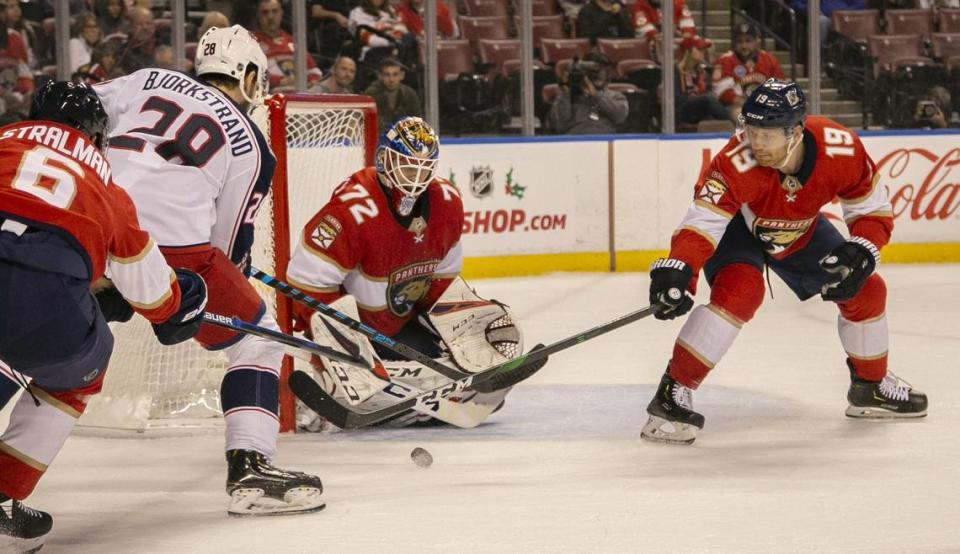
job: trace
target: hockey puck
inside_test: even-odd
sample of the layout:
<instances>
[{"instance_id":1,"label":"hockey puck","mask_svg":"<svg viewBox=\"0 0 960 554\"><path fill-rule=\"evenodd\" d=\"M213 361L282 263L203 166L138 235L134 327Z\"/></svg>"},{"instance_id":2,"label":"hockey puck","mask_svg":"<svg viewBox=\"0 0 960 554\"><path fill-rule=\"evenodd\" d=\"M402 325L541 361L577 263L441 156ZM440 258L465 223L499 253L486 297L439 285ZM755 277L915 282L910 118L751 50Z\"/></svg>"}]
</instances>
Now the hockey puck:
<instances>
[{"instance_id":1,"label":"hockey puck","mask_svg":"<svg viewBox=\"0 0 960 554\"><path fill-rule=\"evenodd\" d=\"M413 461L418 467L427 468L431 466L433 462L433 457L428 451L420 447L416 447L411 451L410 456Z\"/></svg>"}]
</instances>

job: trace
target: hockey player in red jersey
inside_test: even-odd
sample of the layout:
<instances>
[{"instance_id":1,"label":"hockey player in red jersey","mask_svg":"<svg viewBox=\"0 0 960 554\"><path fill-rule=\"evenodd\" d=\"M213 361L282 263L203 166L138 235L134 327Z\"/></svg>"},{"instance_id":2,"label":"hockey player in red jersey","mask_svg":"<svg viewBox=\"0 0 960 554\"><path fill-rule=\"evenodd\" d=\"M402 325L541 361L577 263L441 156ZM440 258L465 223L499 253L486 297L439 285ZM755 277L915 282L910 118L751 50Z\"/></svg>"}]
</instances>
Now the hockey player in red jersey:
<instances>
[{"instance_id":1,"label":"hockey player in red jersey","mask_svg":"<svg viewBox=\"0 0 960 554\"><path fill-rule=\"evenodd\" d=\"M770 79L757 88L743 105L740 130L714 158L695 189L695 199L673 237L669 257L655 261L651 271L650 302L666 306L656 317L669 320L689 312L701 267L711 288L710 303L695 308L679 333L666 372L648 408L649 420L641 433L644 438L662 442L692 443L705 418L693 410L692 393L718 362L759 307L764 296L763 267L775 272L802 301L819 294L825 301L835 302L839 310L838 329L851 377L846 415L859 418L925 417L928 399L887 369L888 333L885 313L886 287L877 270L881 248L889 242L894 221L885 188L879 185L875 167L856 134L825 117L805 117L805 95L795 83ZM838 196L851 237L846 240L819 211Z\"/></svg>"},{"instance_id":2,"label":"hockey player in red jersey","mask_svg":"<svg viewBox=\"0 0 960 554\"><path fill-rule=\"evenodd\" d=\"M279 327L241 268L248 260L253 240L254 220L262 200L267 196L276 162L261 132L246 113L261 104L267 81L267 60L255 38L244 27L210 28L199 40L195 64L197 80L175 71L150 67L95 86L111 119L111 146L109 155L116 181L129 192L144 227L154 236L169 263L195 269L208 282L211 312L232 315L277 331ZM221 406L224 413L229 515L261 515L306 513L323 509L322 484L318 477L273 466L279 427L279 372L284 353L280 343L208 325L195 338L205 349L223 351L229 363L221 385Z\"/></svg>"},{"instance_id":3,"label":"hockey player in red jersey","mask_svg":"<svg viewBox=\"0 0 960 554\"><path fill-rule=\"evenodd\" d=\"M376 154L376 166L359 170L338 186L329 202L306 224L286 274L293 285L347 313L356 313L365 324L436 359L447 352L461 368L472 372L521 353L521 336L504 306L478 298L459 276L463 258L460 240L464 215L460 192L452 183L434 176L439 152L438 137L426 122L416 116L399 119L382 136ZM393 377L418 389L433 388L443 379L415 363L404 371L399 369ZM327 320L306 307L297 306L298 329L311 331L316 341L330 340ZM501 404L507 389L480 394L472 391L460 401L488 406L490 414ZM373 378L360 392L351 399L355 402L379 392L385 384ZM377 351L389 370L397 364L396 355L378 347ZM460 309L441 311L438 307L455 305ZM327 374L339 373L324 361ZM415 423L416 416L402 420Z\"/></svg>"},{"instance_id":4,"label":"hockey player in red jersey","mask_svg":"<svg viewBox=\"0 0 960 554\"><path fill-rule=\"evenodd\" d=\"M52 81L37 92L29 120L0 128L0 367L0 410L8 403L21 384L27 390L13 407L8 427L0 438L0 550L21 552L38 550L52 525L51 515L22 506L61 448L86 405L88 397L99 392L114 344L106 321L129 319L134 310L152 322L160 342L171 344L191 338L199 329L206 297L203 280L194 272L171 269L148 234L141 230L129 196L112 182L110 167L104 157L107 117L96 94L86 85ZM95 299L90 289L106 272L116 288L105 289L105 297Z\"/></svg>"}]
</instances>

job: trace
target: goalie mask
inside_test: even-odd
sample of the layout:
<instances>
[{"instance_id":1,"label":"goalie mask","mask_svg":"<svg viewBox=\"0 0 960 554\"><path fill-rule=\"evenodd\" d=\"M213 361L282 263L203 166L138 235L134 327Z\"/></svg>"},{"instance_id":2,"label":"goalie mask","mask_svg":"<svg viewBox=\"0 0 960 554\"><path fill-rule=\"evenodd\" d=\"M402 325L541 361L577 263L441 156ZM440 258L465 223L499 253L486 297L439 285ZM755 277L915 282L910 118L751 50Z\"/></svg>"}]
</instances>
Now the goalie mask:
<instances>
[{"instance_id":1,"label":"goalie mask","mask_svg":"<svg viewBox=\"0 0 960 554\"><path fill-rule=\"evenodd\" d=\"M258 106L262 103L268 87L268 61L258 42L251 33L239 24L228 28L211 27L201 37L197 46L195 61L196 73L198 77L208 74L224 75L238 80L241 93L245 101L249 103L248 110ZM257 71L252 93L248 94L245 85L245 77L251 64Z\"/></svg>"},{"instance_id":2,"label":"goalie mask","mask_svg":"<svg viewBox=\"0 0 960 554\"><path fill-rule=\"evenodd\" d=\"M796 126L803 126L806 109L804 93L796 83L788 81L781 81L771 78L755 89L747 99L742 107L737 131L737 135L741 142L747 142L760 165L780 169L787 163L795 150L802 142L802 133L795 133Z\"/></svg>"},{"instance_id":3,"label":"goalie mask","mask_svg":"<svg viewBox=\"0 0 960 554\"><path fill-rule=\"evenodd\" d=\"M376 153L376 169L391 189L396 208L402 217L410 214L418 198L434 178L439 152L439 140L434 130L420 117L404 117L395 122L380 138Z\"/></svg>"}]
</instances>

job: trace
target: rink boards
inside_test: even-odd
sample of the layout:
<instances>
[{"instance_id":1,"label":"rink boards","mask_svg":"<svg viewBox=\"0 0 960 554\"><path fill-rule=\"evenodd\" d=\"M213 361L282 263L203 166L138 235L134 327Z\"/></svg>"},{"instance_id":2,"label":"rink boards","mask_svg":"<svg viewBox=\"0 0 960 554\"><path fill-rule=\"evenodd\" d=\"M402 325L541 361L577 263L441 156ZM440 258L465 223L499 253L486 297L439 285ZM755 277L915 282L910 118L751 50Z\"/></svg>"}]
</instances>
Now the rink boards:
<instances>
[{"instance_id":1,"label":"rink boards","mask_svg":"<svg viewBox=\"0 0 960 554\"><path fill-rule=\"evenodd\" d=\"M688 207L696 180L711 158L728 141L725 135L635 135L610 137L540 137L536 139L447 139L443 143L439 175L454 181L462 192L465 210L464 249L467 254L466 273L473 277L518 275L575 270L643 270L667 249L672 233ZM923 131L915 133L865 132L861 138L878 167L880 185L888 188L895 215L894 241L882 252L886 262L960 262L960 133ZM824 210L839 217L839 203Z\"/></svg>"}]
</instances>

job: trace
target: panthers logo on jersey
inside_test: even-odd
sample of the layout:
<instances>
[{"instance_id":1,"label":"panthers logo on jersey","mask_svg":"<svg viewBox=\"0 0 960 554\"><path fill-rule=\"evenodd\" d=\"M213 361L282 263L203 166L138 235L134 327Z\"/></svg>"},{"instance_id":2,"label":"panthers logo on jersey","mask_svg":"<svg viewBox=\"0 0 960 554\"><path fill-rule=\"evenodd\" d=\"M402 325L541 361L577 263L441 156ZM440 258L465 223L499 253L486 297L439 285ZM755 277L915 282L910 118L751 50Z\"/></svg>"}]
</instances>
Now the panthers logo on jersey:
<instances>
[{"instance_id":1,"label":"panthers logo on jersey","mask_svg":"<svg viewBox=\"0 0 960 554\"><path fill-rule=\"evenodd\" d=\"M427 294L432 280L434 271L438 264L438 259L424 262L417 262L403 267L391 273L388 280L387 295L388 306L391 313L399 317L404 317L411 312L415 304Z\"/></svg>"},{"instance_id":2,"label":"panthers logo on jersey","mask_svg":"<svg viewBox=\"0 0 960 554\"><path fill-rule=\"evenodd\" d=\"M814 218L802 220L780 220L761 218L757 218L753 226L754 234L761 242L766 250L774 254L780 253L784 251L805 234L813 222Z\"/></svg>"}]
</instances>

